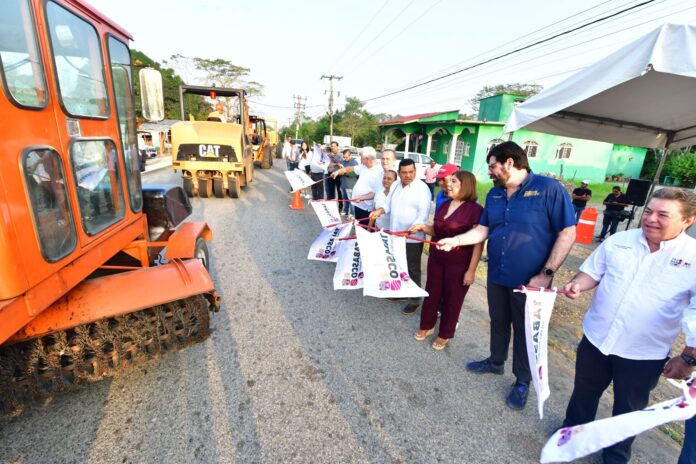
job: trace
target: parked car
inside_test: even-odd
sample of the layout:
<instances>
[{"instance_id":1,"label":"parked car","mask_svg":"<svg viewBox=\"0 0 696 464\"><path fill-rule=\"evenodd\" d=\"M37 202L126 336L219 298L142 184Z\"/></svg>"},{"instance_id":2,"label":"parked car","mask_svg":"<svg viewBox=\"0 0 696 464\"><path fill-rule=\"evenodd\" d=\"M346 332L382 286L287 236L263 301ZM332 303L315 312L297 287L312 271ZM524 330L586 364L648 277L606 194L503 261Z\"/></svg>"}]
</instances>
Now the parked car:
<instances>
[{"instance_id":1,"label":"parked car","mask_svg":"<svg viewBox=\"0 0 696 464\"><path fill-rule=\"evenodd\" d=\"M411 152L395 151L396 163L395 169L398 169L398 166L403 159L413 159L415 163L416 167L417 177L420 179L425 179L425 169L430 166L430 164L433 160L429 156L419 153L415 152ZM381 158L381 153L378 153L378 158Z\"/></svg>"}]
</instances>

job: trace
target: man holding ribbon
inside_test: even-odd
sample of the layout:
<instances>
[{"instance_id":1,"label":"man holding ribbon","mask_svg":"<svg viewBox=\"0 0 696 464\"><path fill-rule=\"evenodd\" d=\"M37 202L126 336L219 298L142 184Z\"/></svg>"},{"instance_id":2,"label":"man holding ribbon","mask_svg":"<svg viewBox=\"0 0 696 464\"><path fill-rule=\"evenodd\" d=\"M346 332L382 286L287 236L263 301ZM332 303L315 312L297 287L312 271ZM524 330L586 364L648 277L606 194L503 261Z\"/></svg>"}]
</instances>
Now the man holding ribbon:
<instances>
[{"instance_id":1,"label":"man holding ribbon","mask_svg":"<svg viewBox=\"0 0 696 464\"><path fill-rule=\"evenodd\" d=\"M417 178L415 162L411 159L403 159L399 165L398 173L400 181L391 186L390 192L383 206L370 213L370 218L375 220L385 213L391 214L389 228L393 232L406 231L414 225L427 223L431 206L431 198L430 191L426 184ZM420 288L421 284L421 258L425 236L424 232L416 232L411 235L421 241L408 237L406 243L406 254L409 276ZM403 310L403 314L410 315L415 313L422 302L422 298L415 297L409 299Z\"/></svg>"},{"instance_id":2,"label":"man holding ribbon","mask_svg":"<svg viewBox=\"0 0 696 464\"><path fill-rule=\"evenodd\" d=\"M512 409L523 409L527 401L531 377L525 334L525 312L526 294L513 291L522 284L531 287L550 287L555 272L563 263L575 240L575 214L568 194L557 180L532 173L524 150L511 140L493 147L487 155L489 174L495 186L489 191L479 224L467 233L438 241L439 248L448 251L455 247L480 243L487 239L488 265L487 295L491 322L490 345L490 356L484 360L467 363L467 370L479 374L503 374L511 336L514 330L512 371L516 377L505 403Z\"/></svg>"},{"instance_id":3,"label":"man holding ribbon","mask_svg":"<svg viewBox=\"0 0 696 464\"><path fill-rule=\"evenodd\" d=\"M649 393L657 384L661 373L669 378L682 379L689 376L696 361L696 240L684 233L696 219L696 194L685 190L665 188L654 192L644 211L640 228L614 234L600 245L580 267L580 271L565 287L568 297L574 299L582 292L597 288L583 323L584 335L577 349L574 389L567 408L564 426L584 424L594 420L600 396L613 381L614 399L613 416L643 409L648 405ZM628 463L633 437L603 449L604 463ZM681 329L686 335L686 346L682 354L670 358L672 346Z\"/></svg>"}]
</instances>

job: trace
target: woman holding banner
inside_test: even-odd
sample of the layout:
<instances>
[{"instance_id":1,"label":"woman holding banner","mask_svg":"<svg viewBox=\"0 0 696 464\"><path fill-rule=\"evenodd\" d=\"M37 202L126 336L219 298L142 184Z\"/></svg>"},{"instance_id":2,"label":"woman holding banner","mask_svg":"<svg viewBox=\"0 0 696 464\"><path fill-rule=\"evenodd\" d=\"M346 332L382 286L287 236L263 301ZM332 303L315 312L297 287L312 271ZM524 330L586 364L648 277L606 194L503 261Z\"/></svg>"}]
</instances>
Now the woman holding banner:
<instances>
[{"instance_id":1,"label":"woman holding banner","mask_svg":"<svg viewBox=\"0 0 696 464\"><path fill-rule=\"evenodd\" d=\"M426 290L429 295L423 302L419 329L414 335L415 340L422 341L433 333L437 318L438 306L442 309L438 335L432 344L434 350L442 350L454 336L463 302L469 287L475 281L475 271L482 253L482 244L460 247L447 253L434 247L430 247L427 269L427 277ZM476 179L471 172L458 170L454 173L450 167L449 171L438 173L438 176L450 177L450 198L442 203L435 213L433 225L418 224L411 227L410 232L424 232L432 237L433 241L462 234L477 225L483 209L477 202Z\"/></svg>"}]
</instances>

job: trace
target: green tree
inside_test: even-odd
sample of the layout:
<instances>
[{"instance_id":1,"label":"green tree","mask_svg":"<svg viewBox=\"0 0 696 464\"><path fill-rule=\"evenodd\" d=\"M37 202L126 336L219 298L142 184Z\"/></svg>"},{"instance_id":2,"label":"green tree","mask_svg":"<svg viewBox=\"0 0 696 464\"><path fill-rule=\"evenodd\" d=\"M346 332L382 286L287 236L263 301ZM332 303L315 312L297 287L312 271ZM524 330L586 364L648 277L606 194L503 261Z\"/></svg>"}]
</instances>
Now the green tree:
<instances>
[{"instance_id":1,"label":"green tree","mask_svg":"<svg viewBox=\"0 0 696 464\"><path fill-rule=\"evenodd\" d=\"M381 143L378 123L395 117L382 113L375 115L364 109L363 103L357 97L347 97L345 108L334 113L334 135L350 136L354 146L375 146ZM325 135L330 133L330 115L326 113L316 119L305 118L300 126L299 133L299 138L311 142L322 143ZM290 127L285 128L288 134L294 137L295 127L293 123Z\"/></svg>"},{"instance_id":2,"label":"green tree","mask_svg":"<svg viewBox=\"0 0 696 464\"><path fill-rule=\"evenodd\" d=\"M248 97L263 95L263 85L256 81L246 79L251 69L236 65L229 61L219 58L212 59L196 57L189 57L179 54L175 54L170 57L167 63L171 63L174 68L181 71L190 83L205 86L213 86L225 88L240 88L246 90ZM233 116L237 111L238 102L236 98L224 97L219 99L225 107L225 113L228 118Z\"/></svg>"},{"instance_id":3,"label":"green tree","mask_svg":"<svg viewBox=\"0 0 696 464\"><path fill-rule=\"evenodd\" d=\"M138 50L133 49L131 52L131 59L133 63L133 82L135 105L137 114L142 120L142 112L140 94L139 81L137 73L142 67L151 67L160 71L162 75L164 107L166 119L180 119L179 92L179 85L184 83L182 79L177 75L173 69L165 67ZM204 119L212 108L205 100L204 98L199 96L189 95L187 99L186 106L196 119Z\"/></svg>"},{"instance_id":4,"label":"green tree","mask_svg":"<svg viewBox=\"0 0 696 464\"><path fill-rule=\"evenodd\" d=\"M691 151L691 147L686 149L676 150L672 151L665 164L664 173L679 180L681 187L693 188L696 183L696 152Z\"/></svg>"},{"instance_id":5,"label":"green tree","mask_svg":"<svg viewBox=\"0 0 696 464\"><path fill-rule=\"evenodd\" d=\"M484 98L503 93L518 95L529 97L534 95L543 89L543 86L535 84L511 83L509 84L487 85L477 92L469 101L469 103L475 114L478 114L480 100Z\"/></svg>"},{"instance_id":6,"label":"green tree","mask_svg":"<svg viewBox=\"0 0 696 464\"><path fill-rule=\"evenodd\" d=\"M379 141L379 133L378 120L376 116L365 110L362 101L355 97L347 97L344 109L335 116L335 125L337 134L349 136L352 138L353 144L357 146L376 145Z\"/></svg>"}]
</instances>

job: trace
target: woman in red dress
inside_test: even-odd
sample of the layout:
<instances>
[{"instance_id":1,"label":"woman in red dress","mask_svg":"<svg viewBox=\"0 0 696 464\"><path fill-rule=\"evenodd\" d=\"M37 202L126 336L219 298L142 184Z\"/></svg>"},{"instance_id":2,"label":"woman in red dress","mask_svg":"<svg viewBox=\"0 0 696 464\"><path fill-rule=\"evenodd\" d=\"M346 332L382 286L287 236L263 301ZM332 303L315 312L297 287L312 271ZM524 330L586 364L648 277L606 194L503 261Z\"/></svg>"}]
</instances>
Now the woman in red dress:
<instances>
[{"instance_id":1,"label":"woman in red dress","mask_svg":"<svg viewBox=\"0 0 696 464\"><path fill-rule=\"evenodd\" d=\"M420 328L414 335L415 340L422 341L433 333L437 318L438 307L442 307L438 335L432 344L433 349L442 350L454 335L465 296L470 286L475 281L475 271L482 253L482 243L471 246L463 246L449 252L440 251L435 247L430 247L427 268L426 292L430 295L424 300L421 313ZM452 174L449 182L444 183L448 185L450 199L443 202L435 212L433 225L418 224L408 229L412 232L422 231L431 236L433 241L462 234L477 225L483 210L482 206L477 203L476 182L475 176L469 172L460 170Z\"/></svg>"}]
</instances>

